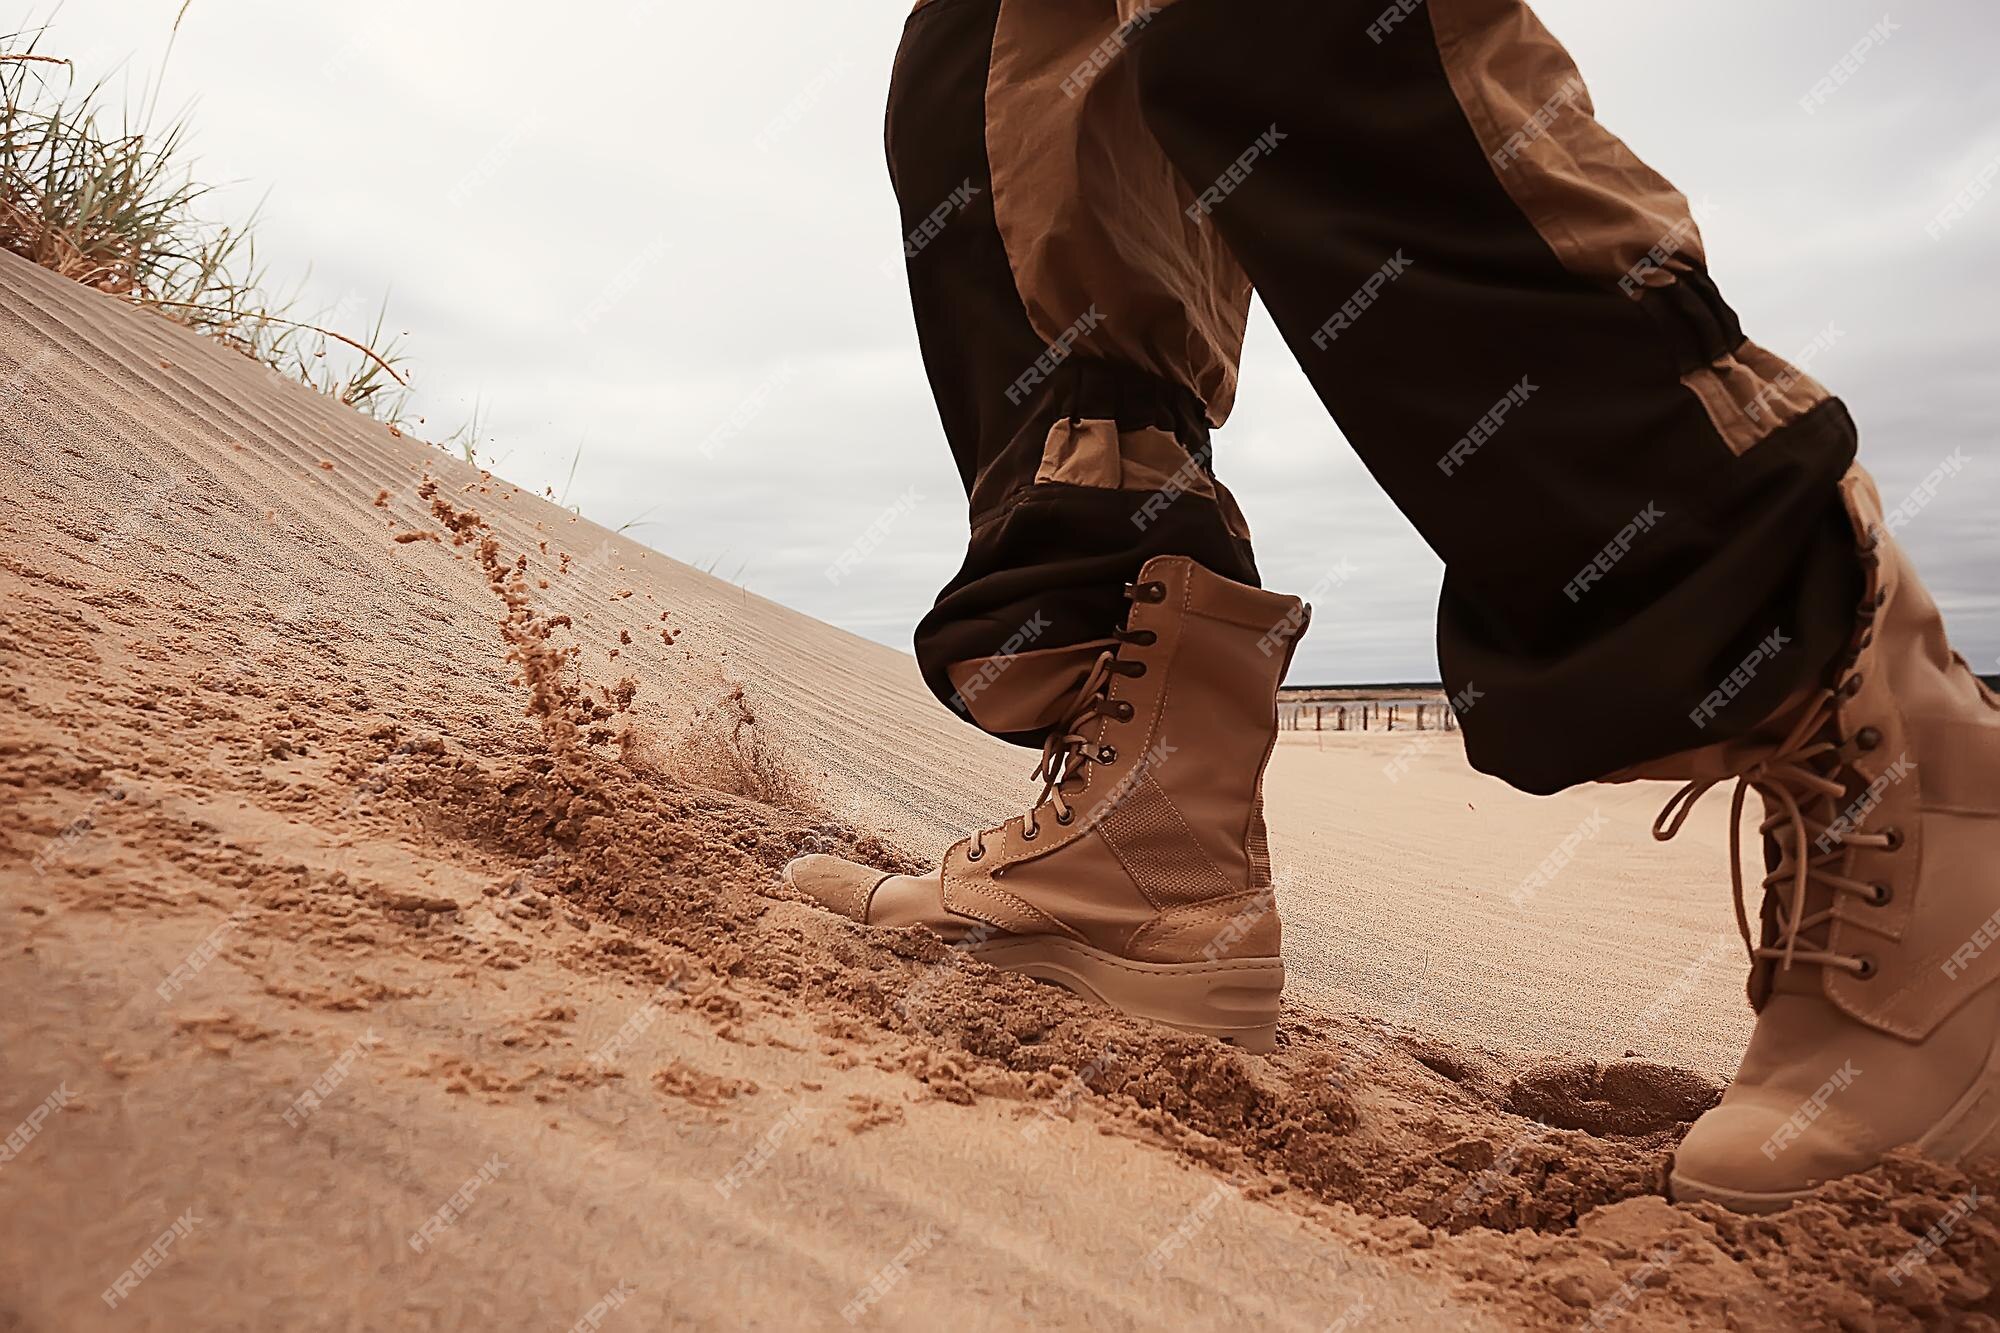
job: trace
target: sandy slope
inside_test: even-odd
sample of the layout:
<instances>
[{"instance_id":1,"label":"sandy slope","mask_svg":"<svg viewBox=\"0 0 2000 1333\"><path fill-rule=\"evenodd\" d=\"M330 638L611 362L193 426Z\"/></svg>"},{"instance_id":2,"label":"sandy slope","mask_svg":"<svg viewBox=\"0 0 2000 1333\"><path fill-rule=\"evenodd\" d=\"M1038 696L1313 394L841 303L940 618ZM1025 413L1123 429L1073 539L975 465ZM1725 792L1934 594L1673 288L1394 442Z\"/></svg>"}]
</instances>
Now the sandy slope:
<instances>
[{"instance_id":1,"label":"sandy slope","mask_svg":"<svg viewBox=\"0 0 2000 1333\"><path fill-rule=\"evenodd\" d=\"M1564 1050L1610 1059L1632 1052L1685 1065L1724 1080L1733 1072L1752 1020L1743 992L1743 951L1728 901L1726 798L1714 797L1671 844L1652 838L1652 820L1674 787L1653 782L1577 789L1553 798L1532 798L1469 768L1455 733L1283 733L1267 784L1274 844L1286 911L1288 966L1295 994L1359 1012L1394 1013L1422 1030L1509 1050Z\"/></svg>"},{"instance_id":2,"label":"sandy slope","mask_svg":"<svg viewBox=\"0 0 2000 1333\"><path fill-rule=\"evenodd\" d=\"M0 1161L0 1327L802 1327L1225 1326L1811 1326L1991 1316L1999 1233L1977 1213L1900 1285L1887 1272L1968 1185L1960 1176L1899 1162L1773 1224L1669 1206L1653 1192L1678 1128L1708 1101L1743 1030L1714 842L1658 850L1644 836L1655 788L1532 803L1474 775L1436 738L1287 739L1271 782L1296 993L1275 1057L1256 1058L1089 1010L1048 989L965 966L926 936L873 936L776 897L774 868L802 848L838 848L904 866L1018 798L1022 756L956 728L924 695L907 660L641 550L151 319L0 255L0 875L0 1129L26 1124ZM1610 817L1542 894L1511 903L1523 875L1600 808ZM1680 1063L1541 1061L1563 1046L1607 1059L1632 1048ZM100 1295L134 1265L152 1270L111 1305Z\"/></svg>"}]
</instances>

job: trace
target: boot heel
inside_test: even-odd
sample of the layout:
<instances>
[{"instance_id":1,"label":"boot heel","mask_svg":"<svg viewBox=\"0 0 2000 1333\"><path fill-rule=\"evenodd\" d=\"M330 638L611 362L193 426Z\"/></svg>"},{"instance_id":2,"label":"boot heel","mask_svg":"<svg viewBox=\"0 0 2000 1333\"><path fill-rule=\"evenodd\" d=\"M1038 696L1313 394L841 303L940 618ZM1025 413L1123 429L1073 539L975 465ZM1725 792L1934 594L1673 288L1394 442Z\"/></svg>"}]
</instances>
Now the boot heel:
<instances>
[{"instance_id":1,"label":"boot heel","mask_svg":"<svg viewBox=\"0 0 2000 1333\"><path fill-rule=\"evenodd\" d=\"M1954 1165L1964 1160L2000 1156L2000 1035L1996 1035L1981 1075L1940 1122L1918 1141L1916 1148L1922 1155Z\"/></svg>"},{"instance_id":2,"label":"boot heel","mask_svg":"<svg viewBox=\"0 0 2000 1333\"><path fill-rule=\"evenodd\" d=\"M1177 963L1150 963L1121 958L1076 941L1054 936L1013 937L972 950L974 956L996 968L1052 982L1096 1003L1189 1032L1216 1037L1255 1054L1273 1051L1284 983L1284 965L1278 957Z\"/></svg>"}]
</instances>

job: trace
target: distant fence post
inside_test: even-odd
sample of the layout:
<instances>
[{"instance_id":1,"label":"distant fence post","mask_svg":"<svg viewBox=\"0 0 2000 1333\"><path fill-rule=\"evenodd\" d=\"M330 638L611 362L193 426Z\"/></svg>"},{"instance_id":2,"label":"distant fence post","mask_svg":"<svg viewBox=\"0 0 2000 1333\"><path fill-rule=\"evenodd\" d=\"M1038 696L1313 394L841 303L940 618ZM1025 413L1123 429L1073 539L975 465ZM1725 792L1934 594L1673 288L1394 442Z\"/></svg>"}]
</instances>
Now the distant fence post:
<instances>
[{"instance_id":1,"label":"distant fence post","mask_svg":"<svg viewBox=\"0 0 2000 1333\"><path fill-rule=\"evenodd\" d=\"M1440 730L1451 733L1460 730L1458 712L1450 699L1441 693L1429 695L1414 693L1410 685L1376 687L1383 697L1370 697L1371 687L1302 687L1282 693L1276 709L1278 729L1301 731L1307 728L1306 713L1310 709L1312 731L1417 731Z\"/></svg>"}]
</instances>

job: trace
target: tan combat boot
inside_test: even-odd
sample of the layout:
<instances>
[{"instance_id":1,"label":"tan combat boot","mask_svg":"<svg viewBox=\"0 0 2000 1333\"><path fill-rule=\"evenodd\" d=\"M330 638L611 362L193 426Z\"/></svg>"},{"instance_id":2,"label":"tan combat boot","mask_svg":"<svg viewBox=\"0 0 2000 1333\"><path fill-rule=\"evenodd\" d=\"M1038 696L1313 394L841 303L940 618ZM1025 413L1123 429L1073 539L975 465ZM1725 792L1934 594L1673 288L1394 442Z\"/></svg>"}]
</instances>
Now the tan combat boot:
<instances>
[{"instance_id":1,"label":"tan combat boot","mask_svg":"<svg viewBox=\"0 0 2000 1333\"><path fill-rule=\"evenodd\" d=\"M1720 1103L1697 1122L1676 1151L1671 1194L1749 1212L1776 1212L1826 1181L1870 1167L1901 1146L1947 1163L2000 1150L2000 868L2000 702L1950 649L1937 608L1885 527L1874 483L1857 467L1842 486L1862 548L1868 583L1853 640L1829 686L1793 700L1751 738L1676 756L1620 776L1689 778L1661 816L1655 835L1673 837L1700 796L1719 781L1737 780L1733 826L1752 790L1762 798L1765 860L1761 922L1754 942L1745 906L1738 828L1731 834L1738 921L1753 960L1749 991L1759 1019L1738 1074Z\"/></svg>"},{"instance_id":2,"label":"tan combat boot","mask_svg":"<svg viewBox=\"0 0 2000 1333\"><path fill-rule=\"evenodd\" d=\"M1028 813L955 843L935 874L899 877L824 854L795 859L784 871L784 881L837 912L872 926L928 926L953 945L996 967L1054 982L1096 1002L1258 1051L1272 1050L1284 979L1261 805L1261 776L1276 737L1275 694L1309 612L1299 600L1231 582L1182 557L1156 557L1129 587L1127 623L1101 655L1043 751L1041 796Z\"/></svg>"}]
</instances>

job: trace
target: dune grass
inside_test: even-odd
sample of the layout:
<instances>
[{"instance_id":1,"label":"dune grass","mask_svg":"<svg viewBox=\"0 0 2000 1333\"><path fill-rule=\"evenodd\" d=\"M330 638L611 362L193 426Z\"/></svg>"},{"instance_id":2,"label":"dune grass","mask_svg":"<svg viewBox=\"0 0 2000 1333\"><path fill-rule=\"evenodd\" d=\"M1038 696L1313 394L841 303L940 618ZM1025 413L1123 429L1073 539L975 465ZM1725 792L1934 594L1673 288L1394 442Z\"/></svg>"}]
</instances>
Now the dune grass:
<instances>
[{"instance_id":1,"label":"dune grass","mask_svg":"<svg viewBox=\"0 0 2000 1333\"><path fill-rule=\"evenodd\" d=\"M370 328L350 334L331 327L328 312L301 312L297 296L274 292L257 257L254 215L237 226L213 221L202 208L213 188L197 182L190 165L187 118L159 119L156 94L113 116L105 82L78 86L68 60L40 49L44 29L0 35L0 247L73 280L178 321L388 424L404 422L410 398L399 337L386 337L386 300Z\"/></svg>"}]
</instances>

